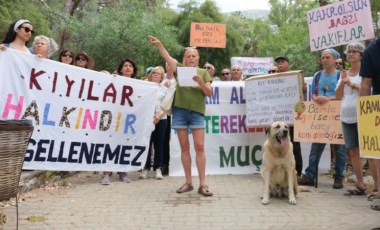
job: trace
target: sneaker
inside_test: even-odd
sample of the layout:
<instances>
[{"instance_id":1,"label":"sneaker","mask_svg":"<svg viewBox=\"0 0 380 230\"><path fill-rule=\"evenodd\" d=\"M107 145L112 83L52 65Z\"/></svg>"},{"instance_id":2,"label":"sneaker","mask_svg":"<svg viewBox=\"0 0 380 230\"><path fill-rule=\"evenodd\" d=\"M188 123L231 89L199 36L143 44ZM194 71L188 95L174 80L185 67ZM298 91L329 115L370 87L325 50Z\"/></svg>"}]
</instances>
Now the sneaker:
<instances>
[{"instance_id":1,"label":"sneaker","mask_svg":"<svg viewBox=\"0 0 380 230\"><path fill-rule=\"evenodd\" d=\"M139 177L139 179L146 179L148 176L149 170L148 169L144 169Z\"/></svg>"},{"instance_id":2,"label":"sneaker","mask_svg":"<svg viewBox=\"0 0 380 230\"><path fill-rule=\"evenodd\" d=\"M130 183L131 181L131 180L127 175L127 173L119 173L119 180L125 182L126 183Z\"/></svg>"},{"instance_id":3,"label":"sneaker","mask_svg":"<svg viewBox=\"0 0 380 230\"><path fill-rule=\"evenodd\" d=\"M343 188L343 179L341 178L335 178L334 181L333 188L335 189L339 189Z\"/></svg>"},{"instance_id":4,"label":"sneaker","mask_svg":"<svg viewBox=\"0 0 380 230\"><path fill-rule=\"evenodd\" d=\"M156 170L156 177L154 177L158 180L162 180L163 178L162 173L160 168L159 168L157 169Z\"/></svg>"},{"instance_id":5,"label":"sneaker","mask_svg":"<svg viewBox=\"0 0 380 230\"><path fill-rule=\"evenodd\" d=\"M100 183L103 185L109 185L110 183L110 179L109 175L104 175L102 178Z\"/></svg>"},{"instance_id":6,"label":"sneaker","mask_svg":"<svg viewBox=\"0 0 380 230\"><path fill-rule=\"evenodd\" d=\"M299 179L298 177L297 183L298 181L298 185L313 186L314 186L314 180L307 177L308 176L302 175Z\"/></svg>"}]
</instances>

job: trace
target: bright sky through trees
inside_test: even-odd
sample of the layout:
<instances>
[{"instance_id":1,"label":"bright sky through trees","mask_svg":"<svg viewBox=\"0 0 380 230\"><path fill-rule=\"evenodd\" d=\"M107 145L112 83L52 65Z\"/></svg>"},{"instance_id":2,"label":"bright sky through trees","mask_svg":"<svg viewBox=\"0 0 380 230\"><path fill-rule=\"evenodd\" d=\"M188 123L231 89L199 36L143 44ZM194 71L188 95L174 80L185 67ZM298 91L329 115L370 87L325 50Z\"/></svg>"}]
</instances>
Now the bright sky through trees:
<instances>
[{"instance_id":1,"label":"bright sky through trees","mask_svg":"<svg viewBox=\"0 0 380 230\"><path fill-rule=\"evenodd\" d=\"M269 10L269 5L268 0L215 0L216 3L224 14L224 12L238 11L254 9L264 9ZM178 4L179 3L184 2L188 2L188 0L169 0L170 3L172 8L176 9ZM196 0L200 3L204 2L204 0Z\"/></svg>"}]
</instances>

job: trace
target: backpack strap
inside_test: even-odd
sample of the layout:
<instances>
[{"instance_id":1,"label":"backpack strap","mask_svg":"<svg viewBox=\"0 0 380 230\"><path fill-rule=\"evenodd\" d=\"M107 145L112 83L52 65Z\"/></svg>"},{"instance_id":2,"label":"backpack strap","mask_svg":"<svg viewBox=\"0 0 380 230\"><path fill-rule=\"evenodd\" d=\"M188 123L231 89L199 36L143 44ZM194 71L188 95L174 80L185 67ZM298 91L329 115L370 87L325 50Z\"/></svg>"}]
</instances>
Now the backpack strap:
<instances>
[{"instance_id":1,"label":"backpack strap","mask_svg":"<svg viewBox=\"0 0 380 230\"><path fill-rule=\"evenodd\" d=\"M321 75L321 71L318 71L315 77L316 78L315 81L315 92L314 92L318 97L318 88L319 82Z\"/></svg>"}]
</instances>

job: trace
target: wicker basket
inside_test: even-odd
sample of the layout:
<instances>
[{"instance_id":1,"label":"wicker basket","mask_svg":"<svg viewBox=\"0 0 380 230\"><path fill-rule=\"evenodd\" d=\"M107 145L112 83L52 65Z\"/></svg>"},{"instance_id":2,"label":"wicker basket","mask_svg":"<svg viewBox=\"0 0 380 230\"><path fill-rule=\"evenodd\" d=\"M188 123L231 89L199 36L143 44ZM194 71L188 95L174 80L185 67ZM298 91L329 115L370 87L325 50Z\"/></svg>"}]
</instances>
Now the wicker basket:
<instances>
[{"instance_id":1,"label":"wicker basket","mask_svg":"<svg viewBox=\"0 0 380 230\"><path fill-rule=\"evenodd\" d=\"M0 201L9 199L17 196L18 186L27 146L28 146L29 140L33 130L32 122L28 120L0 120Z\"/></svg>"}]
</instances>

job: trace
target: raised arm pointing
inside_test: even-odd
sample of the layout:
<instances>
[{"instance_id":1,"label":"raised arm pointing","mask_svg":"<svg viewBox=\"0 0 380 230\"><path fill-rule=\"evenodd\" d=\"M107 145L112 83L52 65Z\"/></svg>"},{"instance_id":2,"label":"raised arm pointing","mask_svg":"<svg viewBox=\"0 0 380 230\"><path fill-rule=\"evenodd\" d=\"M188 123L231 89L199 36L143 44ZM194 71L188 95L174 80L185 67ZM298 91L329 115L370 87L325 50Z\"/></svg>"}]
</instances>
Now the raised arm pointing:
<instances>
[{"instance_id":1,"label":"raised arm pointing","mask_svg":"<svg viewBox=\"0 0 380 230\"><path fill-rule=\"evenodd\" d=\"M161 41L154 37L150 35L148 35L148 38L151 44L155 45L158 49L160 53L160 54L169 65L175 67L177 64L177 60L176 60L170 56L170 55L166 49L161 42Z\"/></svg>"}]
</instances>

